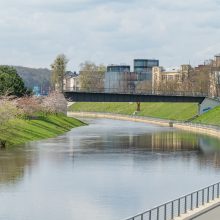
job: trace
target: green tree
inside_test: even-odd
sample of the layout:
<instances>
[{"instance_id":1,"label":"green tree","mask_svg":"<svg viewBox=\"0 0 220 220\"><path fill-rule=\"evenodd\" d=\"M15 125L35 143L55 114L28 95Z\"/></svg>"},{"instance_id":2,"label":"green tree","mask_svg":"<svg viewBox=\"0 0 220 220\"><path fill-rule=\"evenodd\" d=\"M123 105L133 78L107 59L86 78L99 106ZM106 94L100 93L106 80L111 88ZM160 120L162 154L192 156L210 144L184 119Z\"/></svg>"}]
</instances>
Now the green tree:
<instances>
[{"instance_id":1,"label":"green tree","mask_svg":"<svg viewBox=\"0 0 220 220\"><path fill-rule=\"evenodd\" d=\"M28 91L24 84L23 80L22 79L17 73L16 69L12 67L8 66L0 66L0 95L15 95L19 97L24 95L28 93Z\"/></svg>"},{"instance_id":2,"label":"green tree","mask_svg":"<svg viewBox=\"0 0 220 220\"><path fill-rule=\"evenodd\" d=\"M53 64L51 64L52 71L51 78L52 85L54 90L56 90L60 92L63 92L63 79L66 71L66 67L68 62L68 60L64 54L61 54L57 56Z\"/></svg>"},{"instance_id":3,"label":"green tree","mask_svg":"<svg viewBox=\"0 0 220 220\"><path fill-rule=\"evenodd\" d=\"M104 86L104 75L106 71L106 67L103 64L97 65L94 63L87 61L86 62L81 64L80 67L80 86L82 90L95 90L99 91L103 90Z\"/></svg>"}]
</instances>

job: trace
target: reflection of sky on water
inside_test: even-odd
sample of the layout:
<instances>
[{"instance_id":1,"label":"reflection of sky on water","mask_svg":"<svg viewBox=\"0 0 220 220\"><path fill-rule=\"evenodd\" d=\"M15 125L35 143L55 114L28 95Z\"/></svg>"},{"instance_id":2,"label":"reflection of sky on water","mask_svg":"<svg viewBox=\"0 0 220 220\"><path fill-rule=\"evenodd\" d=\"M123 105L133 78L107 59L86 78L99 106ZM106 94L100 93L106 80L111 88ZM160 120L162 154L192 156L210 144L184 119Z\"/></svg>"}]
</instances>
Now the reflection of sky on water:
<instances>
[{"instance_id":1,"label":"reflection of sky on water","mask_svg":"<svg viewBox=\"0 0 220 220\"><path fill-rule=\"evenodd\" d=\"M174 130L170 128L160 127L139 123L104 120L91 120L91 125L75 129L64 136L40 142L33 143L28 146L14 150L7 150L0 153L1 180L0 187L0 219L13 220L37 219L57 220L63 219L67 220L90 219L101 220L121 219L192 191L218 181L220 176L220 152L218 147L220 142L212 138ZM7 160L7 166L3 166ZM10 181L6 180L9 176Z\"/></svg>"}]
</instances>

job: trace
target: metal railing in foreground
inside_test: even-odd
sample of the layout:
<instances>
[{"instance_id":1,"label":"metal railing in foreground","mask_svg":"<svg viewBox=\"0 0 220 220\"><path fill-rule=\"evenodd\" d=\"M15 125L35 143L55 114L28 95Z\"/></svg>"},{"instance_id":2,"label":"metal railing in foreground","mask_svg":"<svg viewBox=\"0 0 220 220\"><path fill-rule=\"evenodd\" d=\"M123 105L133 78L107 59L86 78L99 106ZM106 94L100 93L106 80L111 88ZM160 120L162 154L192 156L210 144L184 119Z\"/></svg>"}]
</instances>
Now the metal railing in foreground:
<instances>
[{"instance_id":1,"label":"metal railing in foreground","mask_svg":"<svg viewBox=\"0 0 220 220\"><path fill-rule=\"evenodd\" d=\"M137 215L127 219L125 220L170 220L180 216L183 214L187 213L188 211L192 210L212 201L217 198L219 198L220 182L218 183L217 183L207 187L181 197L172 201L171 201L159 206Z\"/></svg>"}]
</instances>

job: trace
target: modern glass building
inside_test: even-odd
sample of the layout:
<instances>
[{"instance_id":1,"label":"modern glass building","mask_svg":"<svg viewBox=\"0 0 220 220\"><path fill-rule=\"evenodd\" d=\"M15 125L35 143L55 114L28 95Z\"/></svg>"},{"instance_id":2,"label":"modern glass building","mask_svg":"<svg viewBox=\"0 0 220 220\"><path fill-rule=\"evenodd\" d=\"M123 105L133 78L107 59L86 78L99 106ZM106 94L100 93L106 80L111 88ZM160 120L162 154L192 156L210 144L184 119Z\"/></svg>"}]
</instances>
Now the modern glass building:
<instances>
[{"instance_id":1,"label":"modern glass building","mask_svg":"<svg viewBox=\"0 0 220 220\"><path fill-rule=\"evenodd\" d=\"M107 66L107 72L130 72L130 66L128 65L111 65Z\"/></svg>"},{"instance_id":2,"label":"modern glass building","mask_svg":"<svg viewBox=\"0 0 220 220\"><path fill-rule=\"evenodd\" d=\"M135 59L134 62L134 72L152 72L152 68L155 66L159 66L159 60L151 59Z\"/></svg>"},{"instance_id":3,"label":"modern glass building","mask_svg":"<svg viewBox=\"0 0 220 220\"><path fill-rule=\"evenodd\" d=\"M104 79L105 87L105 91L108 92L121 92L127 89L127 81L126 76L130 74L130 66L128 65L111 65L107 66L107 71L105 74L105 81Z\"/></svg>"},{"instance_id":4,"label":"modern glass building","mask_svg":"<svg viewBox=\"0 0 220 220\"><path fill-rule=\"evenodd\" d=\"M126 65L111 65L107 66L107 71L105 74L105 91L108 92L127 92L132 93L141 88L144 87L144 84L151 84L152 76L152 68L155 66L159 66L159 60L149 59L135 59L134 62L134 72L130 72L130 66Z\"/></svg>"}]
</instances>

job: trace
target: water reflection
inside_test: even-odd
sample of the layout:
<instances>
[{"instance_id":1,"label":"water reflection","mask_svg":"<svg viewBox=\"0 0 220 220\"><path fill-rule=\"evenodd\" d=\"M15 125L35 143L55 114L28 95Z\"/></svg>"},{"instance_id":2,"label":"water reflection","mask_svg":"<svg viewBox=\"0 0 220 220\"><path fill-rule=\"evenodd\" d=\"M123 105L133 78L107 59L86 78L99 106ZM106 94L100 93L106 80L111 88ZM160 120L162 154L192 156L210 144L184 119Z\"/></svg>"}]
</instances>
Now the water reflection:
<instances>
[{"instance_id":1,"label":"water reflection","mask_svg":"<svg viewBox=\"0 0 220 220\"><path fill-rule=\"evenodd\" d=\"M22 181L23 175L24 177L26 170L28 173L33 163L33 161L36 155L34 156L27 152L22 151L25 149L20 150L18 149L9 150L11 149L1 149L0 152L0 185L16 184L17 182Z\"/></svg>"},{"instance_id":2,"label":"water reflection","mask_svg":"<svg viewBox=\"0 0 220 220\"><path fill-rule=\"evenodd\" d=\"M11 150L0 151L0 219L12 220L29 219L36 220L40 219L55 220L63 219L67 220L90 219L102 220L121 219L192 191L220 180L220 141L213 138L173 129L138 123L96 119L90 121L90 126L75 129L63 136L39 142L35 142L25 146ZM15 207L12 211L10 207Z\"/></svg>"},{"instance_id":3,"label":"water reflection","mask_svg":"<svg viewBox=\"0 0 220 220\"><path fill-rule=\"evenodd\" d=\"M124 136L118 136L116 137L111 135L107 138L103 138L98 141L101 143L103 148L103 143L105 143L104 145L106 149L118 148L119 143L120 145L119 149L131 149L134 151L146 150L147 151L173 151L194 150L198 150L199 148L199 140L196 136L189 133L182 133L174 131L168 131L170 132L165 131L161 132L161 131L157 133L150 133L133 136L134 135ZM97 144L94 140L94 143L91 143L89 146L93 148L97 148Z\"/></svg>"}]
</instances>

